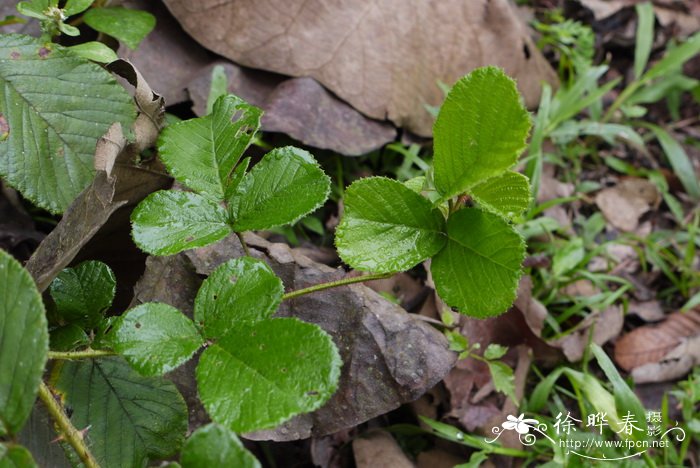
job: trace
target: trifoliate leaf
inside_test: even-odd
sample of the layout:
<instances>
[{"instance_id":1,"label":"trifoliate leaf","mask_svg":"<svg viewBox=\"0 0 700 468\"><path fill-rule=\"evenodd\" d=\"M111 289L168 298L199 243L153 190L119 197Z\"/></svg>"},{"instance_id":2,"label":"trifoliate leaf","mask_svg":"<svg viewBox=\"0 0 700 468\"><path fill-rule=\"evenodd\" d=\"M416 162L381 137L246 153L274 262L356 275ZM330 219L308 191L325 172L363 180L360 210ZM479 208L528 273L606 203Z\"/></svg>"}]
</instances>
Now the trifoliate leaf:
<instances>
[{"instance_id":1,"label":"trifoliate leaf","mask_svg":"<svg viewBox=\"0 0 700 468\"><path fill-rule=\"evenodd\" d=\"M248 104L234 95L227 95L219 98L214 105L212 114L199 118L184 121L170 125L163 130L159 139L159 152L162 160L172 175L179 181L194 190L218 200L227 199L235 189L237 184L232 184L232 175L237 162L253 140L260 126L261 110Z\"/></svg>"},{"instance_id":2,"label":"trifoliate leaf","mask_svg":"<svg viewBox=\"0 0 700 468\"><path fill-rule=\"evenodd\" d=\"M47 358L49 340L44 306L41 297L31 276L20 264L4 251L0 249L0 436L12 435L19 431L31 412Z\"/></svg>"},{"instance_id":3,"label":"trifoliate leaf","mask_svg":"<svg viewBox=\"0 0 700 468\"><path fill-rule=\"evenodd\" d=\"M467 191L477 184L502 173L514 165L520 152L524 149L530 126L530 118L522 103L514 81L499 68L485 67L475 70L457 82L450 91L441 109L434 126L434 178L435 186L445 199Z\"/></svg>"},{"instance_id":4,"label":"trifoliate leaf","mask_svg":"<svg viewBox=\"0 0 700 468\"><path fill-rule=\"evenodd\" d=\"M470 316L481 318L498 315L506 311L515 299L519 279L521 275L521 265L525 255L525 247L523 239L510 225L496 215L474 208L467 208L452 214L447 223L447 230L449 239L445 248L433 257L431 269L438 294L449 305Z\"/></svg>"},{"instance_id":5,"label":"trifoliate leaf","mask_svg":"<svg viewBox=\"0 0 700 468\"><path fill-rule=\"evenodd\" d=\"M531 199L531 192L528 178L517 172L508 171L503 174L487 180L473 187L469 192L472 197L482 208L499 215L509 220L521 215L529 206Z\"/></svg>"},{"instance_id":6,"label":"trifoliate leaf","mask_svg":"<svg viewBox=\"0 0 700 468\"><path fill-rule=\"evenodd\" d=\"M183 468L201 468L224 467L249 468L260 468L260 463L243 445L234 432L220 425L213 423L197 429L186 442L181 455L181 463Z\"/></svg>"},{"instance_id":7,"label":"trifoliate leaf","mask_svg":"<svg viewBox=\"0 0 700 468\"><path fill-rule=\"evenodd\" d=\"M79 361L69 361L62 364L55 383L57 389L64 395L66 405L72 408L71 422L78 428L89 428L88 438L91 451L100 465L105 467L146 466L149 459L158 460L176 453L182 445L187 427L187 406L173 383L159 377L144 377L135 372L123 359L117 357Z\"/></svg>"},{"instance_id":8,"label":"trifoliate leaf","mask_svg":"<svg viewBox=\"0 0 700 468\"><path fill-rule=\"evenodd\" d=\"M114 350L121 355L141 374L146 376L161 375L178 367L189 359L202 345L204 341L191 320L174 307L161 303L144 303L128 311L115 322L113 330L109 336Z\"/></svg>"},{"instance_id":9,"label":"trifoliate leaf","mask_svg":"<svg viewBox=\"0 0 700 468\"><path fill-rule=\"evenodd\" d=\"M341 361L337 350L330 337L317 326L290 318L274 318L251 324L239 324L224 337L202 354L196 373L200 398L212 420L227 427L236 432L245 432L272 427L299 413L312 411L320 407L335 391L340 373Z\"/></svg>"},{"instance_id":10,"label":"trifoliate leaf","mask_svg":"<svg viewBox=\"0 0 700 468\"><path fill-rule=\"evenodd\" d=\"M154 16L146 11L129 9L121 7L107 7L105 8L92 8L83 15L84 22L93 29L111 36L123 42L131 49L136 49L141 41L152 31L155 26L156 20Z\"/></svg>"},{"instance_id":11,"label":"trifoliate leaf","mask_svg":"<svg viewBox=\"0 0 700 468\"><path fill-rule=\"evenodd\" d=\"M233 231L227 223L227 215L225 209L215 202L195 193L165 190L151 194L139 204L132 214L132 236L137 246L148 253L155 255L170 255L185 250L210 244L223 238Z\"/></svg>"},{"instance_id":12,"label":"trifoliate leaf","mask_svg":"<svg viewBox=\"0 0 700 468\"><path fill-rule=\"evenodd\" d=\"M56 44L43 42L28 36L10 34L0 36L0 141L0 176L36 204L54 213L62 212L92 180L94 174L93 159L96 143L114 122L118 122L125 128L130 128L135 116L135 107L131 98L109 73L100 67Z\"/></svg>"},{"instance_id":13,"label":"trifoliate leaf","mask_svg":"<svg viewBox=\"0 0 700 468\"><path fill-rule=\"evenodd\" d=\"M440 211L434 208L428 200L397 181L380 177L371 177L356 181L345 192L343 217L336 231L336 246L341 259L355 269L379 272L393 272L407 270L438 252L446 244L445 221Z\"/></svg>"},{"instance_id":14,"label":"trifoliate leaf","mask_svg":"<svg viewBox=\"0 0 700 468\"><path fill-rule=\"evenodd\" d=\"M319 207L325 202L330 191L330 180L309 152L294 147L282 147L270 151L247 175L239 185L231 201L231 209L235 232L266 229L295 222Z\"/></svg>"},{"instance_id":15,"label":"trifoliate leaf","mask_svg":"<svg viewBox=\"0 0 700 468\"><path fill-rule=\"evenodd\" d=\"M249 257L243 257L230 260L217 268L203 283L195 299L194 319L207 339L215 339L224 335L232 328L242 323L253 323L270 317L275 311L281 301L284 289L281 281L265 262Z\"/></svg>"},{"instance_id":16,"label":"trifoliate leaf","mask_svg":"<svg viewBox=\"0 0 700 468\"><path fill-rule=\"evenodd\" d=\"M63 322L79 324L89 329L95 327L103 317L103 313L111 306L116 290L116 279L111 269L104 263L97 261L86 261L73 268L67 268L60 272L50 285L50 293L56 305L58 315Z\"/></svg>"}]
</instances>

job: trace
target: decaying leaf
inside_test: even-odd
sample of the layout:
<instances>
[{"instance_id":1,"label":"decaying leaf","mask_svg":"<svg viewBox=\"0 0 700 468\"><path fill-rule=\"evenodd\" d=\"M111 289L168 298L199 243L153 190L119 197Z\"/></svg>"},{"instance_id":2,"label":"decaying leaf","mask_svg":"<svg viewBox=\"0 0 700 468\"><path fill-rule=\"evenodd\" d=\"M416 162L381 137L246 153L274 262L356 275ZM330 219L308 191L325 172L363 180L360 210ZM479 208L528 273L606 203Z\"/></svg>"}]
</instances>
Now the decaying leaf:
<instances>
[{"instance_id":1,"label":"decaying leaf","mask_svg":"<svg viewBox=\"0 0 700 468\"><path fill-rule=\"evenodd\" d=\"M653 1L654 5L654 11L659 22L664 27L675 26L678 30L681 36L689 35L700 29L700 17L697 16L697 6L691 5L695 2L680 2L682 1L669 2L661 0ZM601 20L612 17L624 9L648 0L580 0L581 4L592 12L596 20Z\"/></svg>"},{"instance_id":2,"label":"decaying leaf","mask_svg":"<svg viewBox=\"0 0 700 468\"><path fill-rule=\"evenodd\" d=\"M342 374L338 390L325 406L315 412L298 416L274 430L256 432L246 437L257 439L291 440L323 435L351 427L417 398L442 379L452 366L456 356L448 350L444 337L437 330L407 314L402 308L387 301L364 285L357 284L306 295L283 303L278 316L293 316L319 325L332 335L339 349L343 362ZM199 279L197 275L207 275L226 260L244 255L237 236L230 236L218 243L159 260L149 260L146 273L136 288L135 304L157 299L189 313ZM246 232L245 238L254 257L264 259L282 279L288 291L344 277L343 272L314 262L283 244L270 243L255 235ZM196 358L171 375L190 405L197 401L193 371ZM191 424L194 428L207 420L199 405L190 407Z\"/></svg>"},{"instance_id":3,"label":"decaying leaf","mask_svg":"<svg viewBox=\"0 0 700 468\"><path fill-rule=\"evenodd\" d=\"M354 440L352 445L355 461L357 468L370 468L380 466L396 468L413 468L414 465L403 452L399 445L389 433L385 431L378 430L366 434Z\"/></svg>"},{"instance_id":4,"label":"decaying leaf","mask_svg":"<svg viewBox=\"0 0 700 468\"><path fill-rule=\"evenodd\" d=\"M620 367L631 372L636 382L650 382L667 380L679 377L688 372L691 367L700 363L700 310L695 309L685 313L679 312L672 314L660 324L641 326L622 336L615 344L615 360Z\"/></svg>"},{"instance_id":5,"label":"decaying leaf","mask_svg":"<svg viewBox=\"0 0 700 468\"><path fill-rule=\"evenodd\" d=\"M526 26L521 22L507 0L476 0L465 2L460 0L420 1L381 0L376 2L337 0L324 2L299 0L287 1L219 0L193 3L183 0L165 0L166 4L188 33L206 47L243 65L295 76L311 76L368 117L389 120L422 136L431 135L432 118L425 105L437 105L445 98L437 82L452 83L475 67L489 64L500 66L517 79L528 104L534 106L538 102L542 81L556 82L555 75L533 43Z\"/></svg>"},{"instance_id":6,"label":"decaying leaf","mask_svg":"<svg viewBox=\"0 0 700 468\"><path fill-rule=\"evenodd\" d=\"M660 202L660 195L655 185L646 179L638 178L625 178L614 187L603 189L597 194L595 199L596 203L609 223L619 230L627 232L634 231L637 227L641 216L652 208L656 208Z\"/></svg>"}]
</instances>

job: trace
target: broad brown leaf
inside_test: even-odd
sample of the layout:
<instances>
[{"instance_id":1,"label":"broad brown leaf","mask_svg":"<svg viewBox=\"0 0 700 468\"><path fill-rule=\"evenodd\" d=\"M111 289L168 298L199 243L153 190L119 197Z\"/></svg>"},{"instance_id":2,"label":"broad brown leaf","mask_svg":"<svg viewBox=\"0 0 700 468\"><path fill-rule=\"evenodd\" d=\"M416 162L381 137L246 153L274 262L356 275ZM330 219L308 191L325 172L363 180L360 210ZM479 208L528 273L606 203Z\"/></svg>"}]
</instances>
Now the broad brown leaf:
<instances>
[{"instance_id":1,"label":"broad brown leaf","mask_svg":"<svg viewBox=\"0 0 700 468\"><path fill-rule=\"evenodd\" d=\"M188 33L209 49L243 65L295 76L311 76L365 115L377 119L387 119L422 136L430 136L433 119L424 106L440 104L445 96L438 86L439 81L450 84L474 68L489 64L503 67L508 74L515 77L528 105L533 106L538 102L542 81L556 82L555 75L532 41L527 28L518 18L508 0L380 0L369 2L362 0L208 0L197 2L182 0L165 0L166 4Z\"/></svg>"}]
</instances>

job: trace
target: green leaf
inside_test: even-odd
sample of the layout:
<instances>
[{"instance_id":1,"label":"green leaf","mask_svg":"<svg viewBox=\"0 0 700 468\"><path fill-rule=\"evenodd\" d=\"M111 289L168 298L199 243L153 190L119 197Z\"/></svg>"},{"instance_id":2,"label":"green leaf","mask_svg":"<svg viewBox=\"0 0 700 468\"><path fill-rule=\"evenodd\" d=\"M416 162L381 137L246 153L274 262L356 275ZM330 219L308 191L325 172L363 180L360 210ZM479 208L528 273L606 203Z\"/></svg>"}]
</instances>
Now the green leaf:
<instances>
[{"instance_id":1,"label":"green leaf","mask_svg":"<svg viewBox=\"0 0 700 468\"><path fill-rule=\"evenodd\" d=\"M372 177L357 180L346 190L344 198L344 215L336 231L336 246L341 259L355 269L381 272L391 272L407 270L438 252L446 244L445 221L440 211L432 206L428 200L397 181L380 177Z\"/></svg>"},{"instance_id":2,"label":"green leaf","mask_svg":"<svg viewBox=\"0 0 700 468\"><path fill-rule=\"evenodd\" d=\"M67 268L60 272L50 285L50 293L56 305L58 313L63 322L76 323L92 329L102 318L104 312L111 306L116 290L116 279L111 269L104 263L97 261L86 261L73 268Z\"/></svg>"},{"instance_id":3,"label":"green leaf","mask_svg":"<svg viewBox=\"0 0 700 468\"><path fill-rule=\"evenodd\" d=\"M148 459L155 460L168 457L177 452L182 445L187 427L187 408L182 397L172 383L161 378L140 376L120 357L64 362L57 377L56 387L65 397L65 403L73 409L70 421L79 429L90 427L87 437L91 451L101 466L146 466Z\"/></svg>"},{"instance_id":4,"label":"green leaf","mask_svg":"<svg viewBox=\"0 0 700 468\"><path fill-rule=\"evenodd\" d=\"M675 174L676 174L688 195L696 200L700 199L700 183L697 178L692 164L687 154L683 148L670 133L658 126L650 124L644 125L651 130L658 140L671 165Z\"/></svg>"},{"instance_id":5,"label":"green leaf","mask_svg":"<svg viewBox=\"0 0 700 468\"><path fill-rule=\"evenodd\" d=\"M700 52L700 32L697 32L682 44L668 51L661 60L657 62L642 76L641 80L647 82L666 75L670 72L682 66L688 60Z\"/></svg>"},{"instance_id":6,"label":"green leaf","mask_svg":"<svg viewBox=\"0 0 700 468\"><path fill-rule=\"evenodd\" d=\"M492 381L496 390L511 398L517 405L518 401L515 395L514 377L512 369L504 363L499 361L487 361L490 373L492 377Z\"/></svg>"},{"instance_id":7,"label":"green leaf","mask_svg":"<svg viewBox=\"0 0 700 468\"><path fill-rule=\"evenodd\" d=\"M509 171L501 175L494 177L477 185L470 190L470 194L479 205L485 209L509 220L519 216L528 208L531 201L531 192L528 178L520 173Z\"/></svg>"},{"instance_id":8,"label":"green leaf","mask_svg":"<svg viewBox=\"0 0 700 468\"><path fill-rule=\"evenodd\" d=\"M335 391L340 373L341 361L337 350L330 337L317 326L289 318L274 318L251 324L239 324L217 343L211 346L202 354L196 373L200 398L212 419L236 432L245 432L272 427L299 413L312 411L320 407Z\"/></svg>"},{"instance_id":9,"label":"green leaf","mask_svg":"<svg viewBox=\"0 0 700 468\"><path fill-rule=\"evenodd\" d=\"M141 41L152 31L155 26L156 20L153 15L145 11L128 9L121 7L110 7L106 8L92 8L83 15L84 22L94 30L107 34L123 42L131 49L136 49Z\"/></svg>"},{"instance_id":10,"label":"green leaf","mask_svg":"<svg viewBox=\"0 0 700 468\"><path fill-rule=\"evenodd\" d=\"M23 1L19 2L16 6L18 12L23 15L32 18L43 20L48 19L44 13L44 12L49 6L47 1L39 0L34 0L30 1Z\"/></svg>"},{"instance_id":11,"label":"green leaf","mask_svg":"<svg viewBox=\"0 0 700 468\"><path fill-rule=\"evenodd\" d=\"M242 257L230 260L217 268L203 283L195 299L194 318L207 339L216 339L222 337L232 328L242 323L253 323L270 317L280 304L284 290L282 282L265 262L249 257Z\"/></svg>"},{"instance_id":12,"label":"green leaf","mask_svg":"<svg viewBox=\"0 0 700 468\"><path fill-rule=\"evenodd\" d=\"M578 264L582 262L585 256L585 250L583 240L581 237L575 237L568 242L561 248L557 249L552 261L552 272L555 277L559 277L569 272L578 266Z\"/></svg>"},{"instance_id":13,"label":"green leaf","mask_svg":"<svg viewBox=\"0 0 700 468\"><path fill-rule=\"evenodd\" d=\"M161 190L146 197L131 214L133 240L139 248L153 255L170 255L189 249L204 246L220 240L232 232L227 222L226 210L217 203L196 193L167 190Z\"/></svg>"},{"instance_id":14,"label":"green leaf","mask_svg":"<svg viewBox=\"0 0 700 468\"><path fill-rule=\"evenodd\" d=\"M218 99L214 105L213 113L204 117L184 121L170 125L163 130L158 142L160 156L170 173L179 181L194 190L220 200L228 199L235 187L231 187L231 177L237 162L253 140L260 126L261 110L248 104L234 95L227 95Z\"/></svg>"},{"instance_id":15,"label":"green leaf","mask_svg":"<svg viewBox=\"0 0 700 468\"><path fill-rule=\"evenodd\" d=\"M125 358L137 371L146 376L161 375L178 367L185 362L203 345L204 341L191 320L174 307L161 303L144 303L128 311L117 320L110 335L110 341L114 350Z\"/></svg>"},{"instance_id":16,"label":"green leaf","mask_svg":"<svg viewBox=\"0 0 700 468\"><path fill-rule=\"evenodd\" d=\"M638 133L630 126L618 124L603 123L586 120L577 121L567 120L548 135L558 144L565 144L582 135L592 135L600 137L610 144L614 144L617 139L623 139L641 148L645 147L644 141Z\"/></svg>"},{"instance_id":17,"label":"green leaf","mask_svg":"<svg viewBox=\"0 0 700 468\"><path fill-rule=\"evenodd\" d=\"M525 256L525 247L522 237L508 224L498 216L473 208L467 208L454 213L447 222L447 230L449 239L445 248L433 257L431 269L438 294L447 304L470 316L481 318L498 315L506 311L515 299L519 279L521 275L521 264Z\"/></svg>"},{"instance_id":18,"label":"green leaf","mask_svg":"<svg viewBox=\"0 0 700 468\"><path fill-rule=\"evenodd\" d=\"M92 4L95 0L67 0L63 9L65 16L68 17L75 15L84 11L88 9Z\"/></svg>"},{"instance_id":19,"label":"green leaf","mask_svg":"<svg viewBox=\"0 0 700 468\"><path fill-rule=\"evenodd\" d=\"M488 360L493 360L502 358L507 352L508 348L504 346L497 344L493 343L489 344L484 353L483 357Z\"/></svg>"},{"instance_id":20,"label":"green leaf","mask_svg":"<svg viewBox=\"0 0 700 468\"><path fill-rule=\"evenodd\" d=\"M71 351L81 347L90 345L91 341L82 327L75 324L69 324L64 326L52 329L50 332L50 349L56 351Z\"/></svg>"},{"instance_id":21,"label":"green leaf","mask_svg":"<svg viewBox=\"0 0 700 468\"><path fill-rule=\"evenodd\" d=\"M211 114L214 108L215 102L221 97L227 95L228 85L228 79L224 67L221 65L215 65L212 70L210 90L208 96L206 106L206 113Z\"/></svg>"},{"instance_id":22,"label":"green leaf","mask_svg":"<svg viewBox=\"0 0 700 468\"><path fill-rule=\"evenodd\" d=\"M91 41L68 47L72 52L86 59L101 63L109 63L118 59L116 54L111 48L100 42L95 41Z\"/></svg>"},{"instance_id":23,"label":"green leaf","mask_svg":"<svg viewBox=\"0 0 700 468\"><path fill-rule=\"evenodd\" d=\"M239 185L231 201L231 211L234 222L234 228L237 232L266 229L287 224L291 224L320 207L326 200L330 191L330 180L309 152L294 147L282 147L270 151L262 159L247 175Z\"/></svg>"},{"instance_id":24,"label":"green leaf","mask_svg":"<svg viewBox=\"0 0 700 468\"><path fill-rule=\"evenodd\" d=\"M47 358L49 340L44 306L40 295L30 274L5 251L0 250L0 436L12 435L19 431L31 412Z\"/></svg>"},{"instance_id":25,"label":"green leaf","mask_svg":"<svg viewBox=\"0 0 700 468\"><path fill-rule=\"evenodd\" d=\"M654 10L651 2L644 2L636 5L636 11L638 18L636 34L634 62L634 78L637 79L641 76L648 62L652 47L654 38Z\"/></svg>"},{"instance_id":26,"label":"green leaf","mask_svg":"<svg viewBox=\"0 0 700 468\"><path fill-rule=\"evenodd\" d=\"M182 451L181 462L183 468L201 468L224 467L249 468L257 468L261 466L257 459L244 447L234 432L222 426L212 423L198 429L188 439Z\"/></svg>"},{"instance_id":27,"label":"green leaf","mask_svg":"<svg viewBox=\"0 0 700 468\"><path fill-rule=\"evenodd\" d=\"M0 443L0 468L36 468L37 466L30 452L24 446L13 444L7 444Z\"/></svg>"},{"instance_id":28,"label":"green leaf","mask_svg":"<svg viewBox=\"0 0 700 468\"><path fill-rule=\"evenodd\" d=\"M44 43L34 38L18 35L1 35L0 40L0 150L0 176L34 203L54 213L62 212L92 180L94 174L93 159L96 143L114 122L120 122L123 128L130 128L135 116L135 108L131 98L109 73L100 67L56 44Z\"/></svg>"},{"instance_id":29,"label":"green leaf","mask_svg":"<svg viewBox=\"0 0 700 468\"><path fill-rule=\"evenodd\" d=\"M454 85L441 108L434 127L434 175L435 185L445 199L464 192L482 181L500 174L515 164L519 154L525 147L531 123L528 113L524 107L514 81L500 69L493 67L485 67L474 70Z\"/></svg>"}]
</instances>

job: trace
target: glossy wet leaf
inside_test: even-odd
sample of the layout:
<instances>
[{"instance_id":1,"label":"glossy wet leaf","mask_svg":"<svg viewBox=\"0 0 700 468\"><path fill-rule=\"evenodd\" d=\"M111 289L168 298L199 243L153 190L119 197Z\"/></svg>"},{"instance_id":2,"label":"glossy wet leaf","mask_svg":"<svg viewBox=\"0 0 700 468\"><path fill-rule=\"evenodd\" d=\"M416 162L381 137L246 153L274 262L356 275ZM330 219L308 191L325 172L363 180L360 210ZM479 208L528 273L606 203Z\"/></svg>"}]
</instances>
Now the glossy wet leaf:
<instances>
[{"instance_id":1,"label":"glossy wet leaf","mask_svg":"<svg viewBox=\"0 0 700 468\"><path fill-rule=\"evenodd\" d=\"M91 451L101 466L146 466L148 460L157 460L171 456L181 448L187 428L187 410L184 400L172 383L159 377L143 377L130 367L122 358L110 358L63 362L56 378L55 386L65 397L65 404L73 409L71 421L78 428L90 427L88 439Z\"/></svg>"},{"instance_id":2,"label":"glossy wet leaf","mask_svg":"<svg viewBox=\"0 0 700 468\"><path fill-rule=\"evenodd\" d=\"M447 230L449 239L445 248L433 257L431 269L438 294L449 305L470 316L481 318L498 315L506 311L515 299L519 279L522 273L521 264L525 255L525 244L520 235L506 222L496 215L474 208L467 208L454 213L447 222Z\"/></svg>"},{"instance_id":3,"label":"glossy wet leaf","mask_svg":"<svg viewBox=\"0 0 700 468\"><path fill-rule=\"evenodd\" d=\"M260 126L261 110L248 104L234 95L227 95L219 98L214 105L213 113L203 117L180 122L169 126L163 130L159 140L159 152L162 160L170 172L177 180L196 191L206 194L218 200L228 198L236 187L231 184L233 171L237 163L254 138Z\"/></svg>"},{"instance_id":4,"label":"glossy wet leaf","mask_svg":"<svg viewBox=\"0 0 700 468\"><path fill-rule=\"evenodd\" d=\"M10 34L0 36L0 141L0 176L34 203L54 213L62 212L93 179L93 156L97 142L114 122L119 122L123 128L129 128L135 117L135 108L131 98L106 70L56 44L47 44L28 36Z\"/></svg>"},{"instance_id":5,"label":"glossy wet leaf","mask_svg":"<svg viewBox=\"0 0 700 468\"><path fill-rule=\"evenodd\" d=\"M50 285L50 293L56 305L58 314L63 322L79 324L89 328L94 327L101 319L105 311L111 306L116 290L116 279L111 269L104 263L97 261L86 261L75 267L62 270Z\"/></svg>"},{"instance_id":6,"label":"glossy wet leaf","mask_svg":"<svg viewBox=\"0 0 700 468\"><path fill-rule=\"evenodd\" d=\"M19 431L31 412L47 358L48 346L48 332L44 306L40 295L30 274L4 250L0 250L0 436L11 435Z\"/></svg>"},{"instance_id":7,"label":"glossy wet leaf","mask_svg":"<svg viewBox=\"0 0 700 468\"><path fill-rule=\"evenodd\" d=\"M232 232L228 224L225 210L216 202L195 193L175 191L159 191L150 195L141 202L133 212L131 217L133 238L138 247L152 255L169 255L185 250L210 244L223 238Z\"/></svg>"},{"instance_id":8,"label":"glossy wet leaf","mask_svg":"<svg viewBox=\"0 0 700 468\"><path fill-rule=\"evenodd\" d=\"M274 318L251 324L240 324L202 354L196 373L199 393L202 403L213 420L237 432L245 432L272 427L297 414L312 411L320 407L335 391L340 374L341 360L331 338L317 326L290 318Z\"/></svg>"},{"instance_id":9,"label":"glossy wet leaf","mask_svg":"<svg viewBox=\"0 0 700 468\"><path fill-rule=\"evenodd\" d=\"M218 424L211 423L196 430L186 442L181 455L181 464L183 468L201 468L224 467L249 468L257 468L261 466L257 459L245 448L234 432Z\"/></svg>"},{"instance_id":10,"label":"glossy wet leaf","mask_svg":"<svg viewBox=\"0 0 700 468\"><path fill-rule=\"evenodd\" d=\"M156 20L154 16L146 11L129 9L121 7L105 7L101 8L93 8L89 10L83 15L83 19L86 24L97 31L111 36L123 42L131 49L135 49L138 45L155 26Z\"/></svg>"},{"instance_id":11,"label":"glossy wet leaf","mask_svg":"<svg viewBox=\"0 0 700 468\"><path fill-rule=\"evenodd\" d=\"M139 372L143 375L161 375L178 367L189 359L202 345L204 341L191 320L174 307L161 303L146 303L129 310L116 321L110 335L110 341L115 351L121 355Z\"/></svg>"},{"instance_id":12,"label":"glossy wet leaf","mask_svg":"<svg viewBox=\"0 0 700 468\"><path fill-rule=\"evenodd\" d=\"M514 165L520 152L524 149L530 126L530 118L522 103L514 81L500 69L493 67L485 67L474 70L454 85L442 106L434 127L434 179L436 188L446 198L465 192L477 184L502 173Z\"/></svg>"},{"instance_id":13,"label":"glossy wet leaf","mask_svg":"<svg viewBox=\"0 0 700 468\"><path fill-rule=\"evenodd\" d=\"M337 229L335 242L339 254L344 262L356 269L378 272L391 272L407 270L438 252L446 244L445 221L440 211L433 207L429 201L398 181L380 177L371 177L356 181L345 191L343 219Z\"/></svg>"},{"instance_id":14,"label":"glossy wet leaf","mask_svg":"<svg viewBox=\"0 0 700 468\"><path fill-rule=\"evenodd\" d=\"M0 468L34 468L37 466L30 452L24 447L20 445L8 443L9 444L0 443Z\"/></svg>"},{"instance_id":15,"label":"glossy wet leaf","mask_svg":"<svg viewBox=\"0 0 700 468\"><path fill-rule=\"evenodd\" d=\"M194 319L207 339L215 339L225 335L231 328L243 323L252 323L268 318L274 313L281 301L284 290L282 282L265 262L249 257L243 257L230 260L217 268L203 283L195 299Z\"/></svg>"},{"instance_id":16,"label":"glossy wet leaf","mask_svg":"<svg viewBox=\"0 0 700 468\"><path fill-rule=\"evenodd\" d=\"M531 192L528 177L516 172L508 171L503 174L492 178L475 186L470 190L470 194L479 205L483 208L507 219L512 219L522 214L529 206L531 199Z\"/></svg>"},{"instance_id":17,"label":"glossy wet leaf","mask_svg":"<svg viewBox=\"0 0 700 468\"><path fill-rule=\"evenodd\" d=\"M266 229L287 224L292 224L321 206L326 200L330 191L330 180L309 152L293 147L283 147L274 149L265 155L259 163L255 165L239 185L231 201L231 210L234 221L234 228L237 232Z\"/></svg>"}]
</instances>

